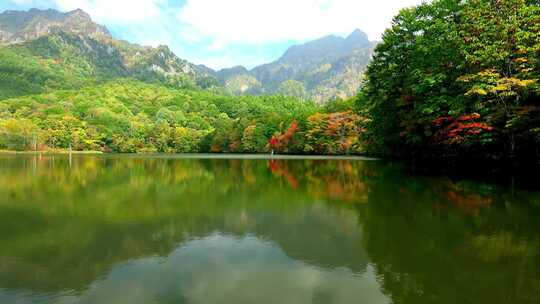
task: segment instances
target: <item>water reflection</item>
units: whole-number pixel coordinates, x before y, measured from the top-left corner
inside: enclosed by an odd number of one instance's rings
[[[540,195],[490,184],[441,178],[411,176],[394,164],[360,161],[206,160],[164,159],[109,156],[74,156],[70,163],[68,157],[0,157],[0,303],[395,303],[450,303],[463,302],[486,303],[540,303]]]
[[[203,238],[188,241],[165,257],[148,257],[117,264],[103,279],[95,281],[85,290],[79,293],[75,292],[48,297],[58,303],[203,303],[351,303],[359,301],[370,303],[389,303],[389,299],[380,292],[372,268],[368,268],[364,273],[356,275],[346,268],[332,269],[320,268],[291,258],[275,244],[250,236],[240,238],[214,234]],[[19,299],[24,304],[26,299],[23,293]]]

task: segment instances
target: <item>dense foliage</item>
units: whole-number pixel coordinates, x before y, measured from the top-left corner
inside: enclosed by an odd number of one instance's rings
[[[71,43],[82,42],[83,38],[65,35],[42,37],[29,43],[0,48],[0,99],[38,93],[58,89],[65,89],[76,88],[95,83],[100,79],[104,80],[119,75],[113,71],[120,64],[110,61],[105,48],[96,48],[94,53],[83,54]],[[66,38],[72,38],[69,43]],[[100,65],[94,64],[102,61]]]
[[[84,150],[96,150],[108,152],[159,152],[174,153],[197,152],[266,152],[270,150],[269,141],[272,137],[288,139],[280,142],[279,147],[272,147],[279,152],[300,153],[311,153],[315,152],[332,154],[361,153],[362,145],[357,138],[363,118],[347,110],[347,105],[341,106],[342,113],[326,114],[326,109],[309,102],[301,101],[291,97],[277,96],[240,97],[222,96],[207,91],[177,90],[130,80],[120,80],[103,85],[87,87],[79,90],[56,91],[52,93],[22,97],[5,100],[0,103],[0,148],[14,150],[36,149],[41,150],[50,148]],[[290,127],[292,123],[296,125],[292,131]]]
[[[478,0],[461,1],[453,0],[437,0],[431,3],[403,10],[394,19],[392,27],[386,31],[367,72],[367,85],[358,100],[358,107],[369,114],[372,120],[368,129],[369,148],[371,152],[389,155],[460,156],[473,154],[482,157],[540,157],[540,21],[540,6],[538,0],[500,0],[496,1]]]

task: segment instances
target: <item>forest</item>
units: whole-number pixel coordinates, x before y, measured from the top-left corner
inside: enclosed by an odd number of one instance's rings
[[[32,48],[4,47],[0,48],[0,106],[0,150],[51,150],[66,149],[129,153],[183,153],[190,152],[267,153],[272,150],[281,153],[312,154],[364,154],[391,157],[471,157],[489,159],[540,159],[540,2],[536,0],[436,0],[417,6],[401,10],[383,36],[363,77],[364,85],[357,97],[350,100],[334,100],[321,104],[286,96],[229,96],[209,80],[149,81],[147,76],[128,71],[121,73],[111,69],[117,63],[111,60],[94,64],[101,58],[91,58],[84,62],[62,43],[54,40],[54,52],[50,52],[51,38],[34,41]]]
[[[237,97],[217,95],[211,92],[192,90],[180,90],[124,79],[102,85],[88,87],[78,90],[66,90],[5,100],[0,103],[0,129],[3,135],[0,139],[0,147],[11,150],[22,150],[71,149],[82,151],[95,151],[129,153],[194,153],[199,152],[262,153],[271,150],[282,153],[359,154],[363,149],[358,136],[363,118],[351,111],[352,102],[334,103],[325,107],[291,97],[279,96],[253,96]]]
[[[357,109],[372,119],[364,135],[368,150],[376,154],[406,157],[468,157],[499,159],[540,159],[540,29],[540,2],[536,0],[472,0],[466,1],[440,0],[401,11],[394,19],[392,27],[386,31],[366,74],[366,83],[357,100]]]

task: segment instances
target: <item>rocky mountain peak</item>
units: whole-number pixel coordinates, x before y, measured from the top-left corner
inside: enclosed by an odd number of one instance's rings
[[[27,11],[6,11],[0,14],[0,44],[10,44],[19,43],[35,39],[49,34],[52,32],[62,31],[75,34],[97,37],[110,37],[109,31],[103,26],[93,22],[89,14],[80,9],[65,13],[50,9],[46,10],[41,10],[33,8]]]
[[[90,15],[81,9],[77,9],[67,13],[67,16],[74,18],[78,18],[85,21],[92,21]]]
[[[364,46],[371,44],[368,37],[366,33],[358,29],[357,29],[351,33],[346,39],[349,43],[351,43]]]
[[[256,67],[250,71],[242,67],[234,67],[213,73],[227,89],[237,94],[247,94],[260,93],[264,94],[283,93],[281,90],[284,86],[292,84],[305,91],[308,98],[321,102],[335,98],[348,98],[356,95],[362,83],[362,74],[371,58],[375,43],[369,41],[368,36],[362,31],[357,29],[345,38],[337,35],[328,35],[321,38],[298,45],[292,46],[276,61]],[[243,90],[244,87],[249,87],[249,90]]]
[[[358,29],[354,31],[346,38],[334,35],[329,35],[322,38],[299,45],[293,46],[286,51],[282,58],[278,61],[282,63],[308,65],[317,65],[323,62],[333,61],[350,54],[355,50],[360,49],[368,48],[372,47],[373,43],[369,41],[368,36],[362,31]]]

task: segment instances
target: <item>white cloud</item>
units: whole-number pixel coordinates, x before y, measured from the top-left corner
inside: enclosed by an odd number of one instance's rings
[[[100,23],[111,24],[126,24],[132,22],[137,22],[150,21],[154,20],[160,16],[160,9],[159,4],[163,2],[163,0],[54,0],[54,3],[63,11],[68,11],[80,8],[82,9],[91,15],[93,19]]]
[[[346,35],[356,28],[360,28],[368,34],[371,40],[378,40],[385,28],[389,27],[392,17],[402,8],[421,3],[423,0],[185,0],[184,4],[167,0],[10,0],[16,5],[27,7],[56,8],[62,11],[68,11],[80,8],[89,13],[95,21],[108,26],[118,38],[146,45],[168,44],[180,56],[192,61],[204,63],[213,67],[223,67],[241,64],[251,67],[255,65],[275,59],[276,53],[270,51],[273,46],[284,49],[286,45],[318,38],[328,34],[337,34]]]
[[[290,40],[303,41],[320,37],[327,34],[334,33],[346,34],[356,28],[360,28],[367,33],[372,40],[380,39],[382,33],[390,24],[392,18],[402,8],[421,3],[421,0],[283,0],[187,0],[185,5],[177,15],[178,19],[187,26],[189,31],[194,31],[201,35],[217,41],[221,44],[230,44],[239,43],[250,44],[269,43]]]
[[[292,259],[277,244],[251,237],[237,238],[215,234],[185,243],[167,256],[132,259],[126,262],[117,264],[108,272],[79,293],[67,293],[53,294],[57,303],[126,303],[135,304],[156,302],[156,299],[166,299],[197,304],[218,303],[258,303],[262,304],[279,303],[312,303],[315,295],[321,294],[337,303],[391,303],[390,298],[382,292],[381,285],[373,266],[368,265],[362,273],[356,273],[346,267],[334,268],[315,265]],[[10,299],[10,295],[0,289],[0,297]]]
[[[223,50],[223,44],[218,41],[214,41],[209,47],[208,49],[212,51],[218,51]]]

